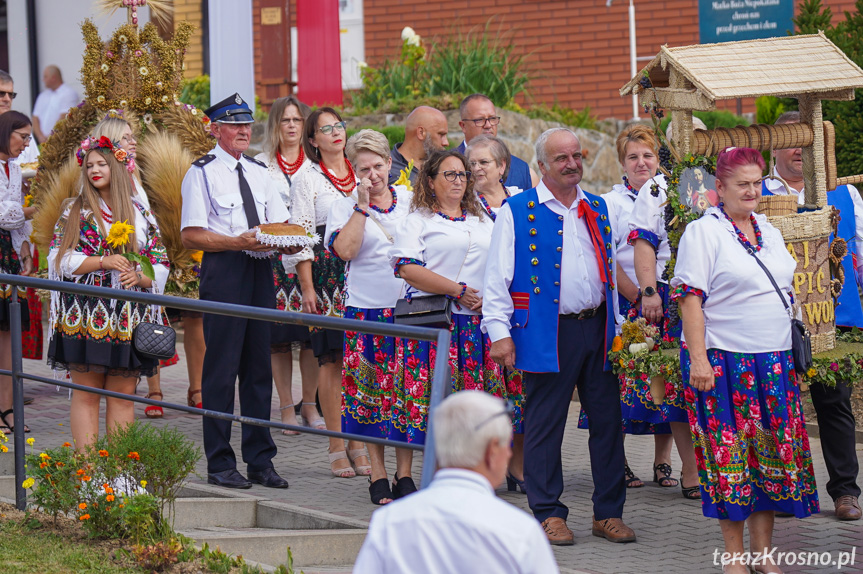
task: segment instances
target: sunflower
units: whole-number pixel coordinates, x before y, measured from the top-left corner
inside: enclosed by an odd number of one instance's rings
[[[134,231],[134,227],[130,225],[127,220],[122,222],[116,222],[111,225],[108,236],[106,240],[111,247],[116,248],[126,245],[129,241],[129,237]]]

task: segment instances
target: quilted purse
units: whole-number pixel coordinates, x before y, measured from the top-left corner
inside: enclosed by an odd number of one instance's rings
[[[171,359],[175,353],[176,334],[173,328],[157,323],[142,322],[135,327],[132,338],[133,346],[136,352],[140,355],[147,358],[164,360]]]

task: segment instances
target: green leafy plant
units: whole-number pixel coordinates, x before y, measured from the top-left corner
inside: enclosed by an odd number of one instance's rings
[[[395,145],[404,141],[405,130],[403,126],[387,126],[381,127],[363,126],[365,127],[354,128],[350,128],[346,131],[349,138],[363,129],[372,129],[381,133],[386,136],[391,149]]]
[[[140,566],[150,571],[162,572],[171,565],[178,562],[178,557],[183,549],[182,545],[175,539],[165,541],[159,541],[153,544],[145,545],[135,545],[132,550],[134,558]]]
[[[557,103],[550,106],[546,105],[535,105],[525,110],[516,105],[508,105],[507,109],[525,114],[532,119],[541,119],[560,123],[569,126],[587,129],[596,129],[596,118],[590,114],[590,108],[587,107],[580,111],[576,111],[572,109],[561,106]]]
[[[199,109],[203,110],[210,107],[210,79],[208,75],[202,75],[184,81],[179,98],[181,102],[192,105]]]
[[[79,503],[80,495],[79,491],[80,481],[76,479],[76,471],[80,468],[84,457],[71,448],[71,443],[64,443],[63,447],[47,450],[36,455],[32,453],[25,456],[29,478],[33,479],[31,491],[29,495],[30,500],[34,506],[53,516],[55,523],[58,515],[70,513]]]

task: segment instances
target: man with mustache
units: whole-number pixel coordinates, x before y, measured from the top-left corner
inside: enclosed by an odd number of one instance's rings
[[[860,520],[863,515],[858,499],[862,491],[856,481],[859,471],[855,440],[855,420],[851,404],[851,388],[844,382],[838,381],[834,387],[817,384],[810,385],[810,392],[816,412],[822,449],[829,476],[827,491],[834,501],[836,515],[839,520]],[[863,328],[863,310],[857,288],[863,281],[863,200],[854,185],[844,185],[827,192],[828,204],[840,210],[839,235],[847,242],[849,251],[842,261],[845,272],[845,284],[835,309],[836,325]],[[798,204],[804,204],[804,190],[802,153],[800,148],[778,150],[774,152],[776,163],[773,174],[782,177],[791,188],[790,194],[798,194]],[[790,193],[779,180],[763,179],[762,195],[782,195]],[[782,114],[774,124],[800,123],[800,114],[796,110]]]
[[[275,182],[269,177],[266,165],[243,154],[250,145],[252,116],[248,106],[237,93],[205,110],[218,145],[211,152],[195,161],[183,180],[181,230],[183,244],[186,248],[204,252],[201,264],[199,295],[200,299],[276,309],[276,301],[271,260],[265,254],[273,249],[257,242],[255,227],[261,223],[285,222],[290,217]],[[269,420],[272,390],[272,374],[270,358],[270,325],[265,322],[219,315],[204,314],[203,324],[206,347],[202,375],[202,400],[204,409],[230,413],[234,411],[235,382],[239,376],[240,409],[243,416]],[[203,434],[209,483],[230,488],[250,488],[253,483],[274,488],[288,488],[288,483],[272,468],[276,447],[268,428],[242,424],[242,454],[248,468],[248,480],[238,472],[234,453],[230,445],[231,422],[203,417]],[[279,250],[287,254],[298,253],[299,248]]]
[[[568,509],[560,500],[563,489],[561,446],[574,387],[590,420],[589,450],[594,484],[592,533],[613,542],[635,542],[635,533],[621,521],[625,496],[624,457],[618,384],[606,357],[614,336],[616,309],[614,245],[605,200],[585,192],[578,186],[583,174],[581,145],[575,134],[566,128],[555,128],[542,133],[535,146],[542,179],[536,187],[509,198],[498,213],[490,245],[486,273],[482,326],[492,341],[491,358],[501,365],[522,370],[529,403],[525,409],[524,470],[529,506],[544,529],[551,545],[573,545],[574,537],[566,524]]]
[[[403,143],[395,145],[391,151],[392,165],[389,174],[389,184],[392,185],[399,177],[402,171],[413,161],[413,168],[409,176],[412,187],[416,185],[416,179],[425,159],[434,151],[444,149],[449,145],[447,137],[448,129],[447,120],[443,113],[436,109],[428,106],[419,106],[408,115],[405,121],[405,137]]]

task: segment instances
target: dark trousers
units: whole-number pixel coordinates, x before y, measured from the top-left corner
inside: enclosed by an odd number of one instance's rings
[[[624,478],[624,454],[618,379],[609,371],[604,371],[605,313],[586,320],[563,319],[559,320],[558,341],[559,373],[525,373],[526,401],[529,407],[525,409],[524,470],[530,508],[539,522],[551,517],[568,518],[568,508],[559,500],[563,490],[561,447],[573,390],[577,387],[581,403],[590,420],[588,447],[594,486],[593,501],[594,516],[597,520],[622,517],[626,493]]]
[[[810,392],[816,412],[823,454],[829,477],[826,489],[833,500],[844,495],[860,496],[862,490],[856,483],[859,467],[856,451],[855,436],[855,421],[850,401],[851,390],[846,383],[838,383],[834,389],[821,384],[810,385]]]
[[[203,325],[206,348],[202,376],[202,396],[203,408],[228,413],[234,413],[235,384],[239,376],[239,394],[241,415],[266,420],[270,418],[272,391],[272,372],[270,358],[271,326],[265,322],[212,314],[204,314]],[[241,252],[204,253],[201,272],[200,295],[201,300],[225,302],[275,309],[276,304],[272,265],[268,259],[254,259]],[[230,444],[232,422],[204,417],[203,422],[204,449],[208,460],[208,473],[220,472],[236,467],[236,458]],[[242,456],[250,471],[259,471],[273,467],[271,460],[276,455],[276,447],[268,428],[243,424],[242,429]]]

